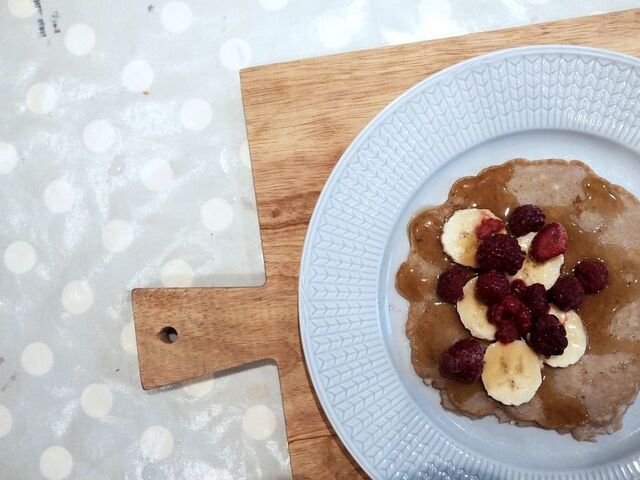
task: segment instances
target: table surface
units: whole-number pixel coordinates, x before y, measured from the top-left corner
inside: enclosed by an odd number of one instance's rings
[[[244,285],[260,283],[264,276],[237,70],[246,66],[636,7],[639,0],[349,0],[217,0],[154,1],[0,0],[0,219],[0,322],[0,465],[5,479],[183,479],[290,478],[290,471],[276,367],[268,364],[150,393],[140,389],[129,292],[132,287]]]

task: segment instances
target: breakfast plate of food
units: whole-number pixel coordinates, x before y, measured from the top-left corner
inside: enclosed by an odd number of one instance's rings
[[[325,185],[311,220],[302,257],[299,288],[300,327],[306,362],[322,407],[348,451],[372,478],[531,479],[612,479],[640,477],[640,319],[640,200],[640,60],[612,52],[572,46],[543,46],[500,51],[456,65],[421,82],[393,102],[364,129],[345,152]]]

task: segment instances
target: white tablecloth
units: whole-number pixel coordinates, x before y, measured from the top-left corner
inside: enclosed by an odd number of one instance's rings
[[[271,365],[148,394],[140,389],[129,290],[141,286],[203,286],[259,283],[264,276],[237,70],[245,66],[470,32],[640,6],[637,0],[208,0],[0,0],[0,328],[0,479],[195,479],[290,478],[290,471],[276,368]]]

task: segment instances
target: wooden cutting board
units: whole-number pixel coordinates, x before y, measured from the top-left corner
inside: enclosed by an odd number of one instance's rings
[[[151,389],[268,358],[278,362],[293,474],[295,479],[356,478],[364,475],[336,437],[317,401],[303,360],[299,335],[297,307],[297,286],[300,255],[310,215],[326,179],[343,151],[369,120],[394,98],[414,84],[437,71],[471,57],[498,49],[533,44],[572,44],[608,48],[636,56],[640,55],[637,33],[640,26],[640,9],[432,41],[250,68],[240,73],[257,200],[267,279],[263,286],[244,288],[137,289],[132,292],[141,379],[144,389]],[[177,341],[170,343],[171,328],[177,332]]]

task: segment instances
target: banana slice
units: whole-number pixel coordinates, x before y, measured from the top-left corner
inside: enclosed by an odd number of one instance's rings
[[[575,311],[562,312],[554,306],[551,306],[550,313],[556,316],[565,327],[567,333],[568,345],[562,355],[552,356],[544,360],[545,363],[553,367],[567,367],[579,361],[586,351],[587,341],[586,332],[580,317]]]
[[[489,210],[472,208],[471,209],[457,210],[444,224],[441,236],[441,242],[445,253],[451,257],[456,263],[473,268],[478,268],[476,253],[478,245],[478,239],[476,235],[476,228],[481,224],[484,219],[489,218],[500,219]]]
[[[553,286],[560,275],[561,268],[564,263],[564,255],[559,255],[545,262],[539,263],[534,260],[527,254],[522,267],[514,276],[509,277],[510,280],[517,279],[522,279],[528,285],[536,283],[542,283],[547,290]],[[532,242],[537,232],[532,232],[528,234],[517,238],[519,244],[523,251],[528,253]]]
[[[464,297],[456,303],[456,307],[462,323],[474,337],[491,341],[495,340],[496,326],[490,323],[487,318],[488,312],[488,307],[475,297],[475,288],[478,277],[474,277],[466,283],[463,289]]]
[[[496,400],[504,404],[517,406],[529,401],[534,395],[542,383],[542,377],[541,370],[542,364],[537,354],[522,340],[517,340],[508,344],[497,342],[490,345],[486,350],[484,357],[484,369],[482,375],[482,380],[488,394]]]

